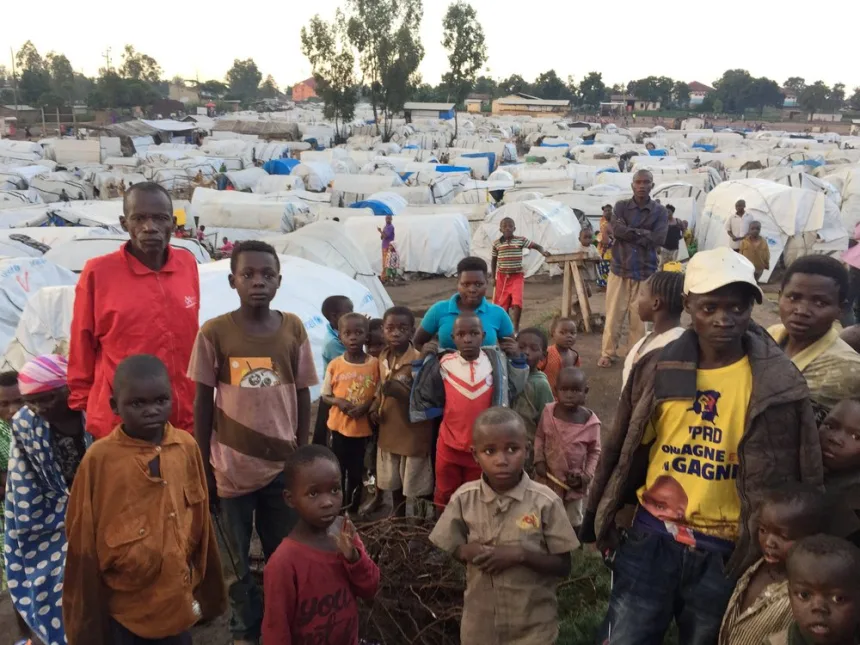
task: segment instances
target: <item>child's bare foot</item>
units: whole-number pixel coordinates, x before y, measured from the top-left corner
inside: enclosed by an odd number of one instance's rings
[[[601,356],[596,365],[601,368],[607,368],[611,367],[613,362],[611,358],[607,356]]]

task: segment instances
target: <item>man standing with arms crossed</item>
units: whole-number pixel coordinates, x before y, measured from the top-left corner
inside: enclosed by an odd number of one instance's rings
[[[653,175],[649,170],[639,170],[634,174],[632,184],[634,198],[617,202],[614,208],[610,223],[614,241],[610,273],[607,281],[606,304],[606,320],[602,342],[601,356],[598,362],[598,367],[609,368],[617,358],[618,343],[625,314],[629,314],[629,334],[628,349],[644,336],[644,324],[639,317],[637,307],[640,285],[656,272],[658,267],[658,250],[665,244],[668,228],[668,214],[665,207],[651,199],[650,194],[654,186]]]

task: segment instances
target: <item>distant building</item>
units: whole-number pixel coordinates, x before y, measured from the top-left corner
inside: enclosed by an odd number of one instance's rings
[[[565,114],[569,112],[570,100],[546,100],[520,93],[497,99],[492,104],[492,114],[497,115],[538,115]]]
[[[490,104],[491,96],[486,94],[476,94],[474,93],[469,95],[465,101],[467,112],[474,113],[478,113],[482,111],[483,107]]]
[[[690,89],[689,103],[690,107],[701,105],[707,95],[714,91],[714,88],[699,82],[694,81],[688,84]]]
[[[292,100],[295,102],[299,102],[306,101],[312,98],[318,98],[316,91],[316,80],[312,77],[311,77],[293,86],[292,91]]]
[[[404,106],[404,113],[407,124],[414,119],[441,119],[446,120],[453,119],[455,115],[455,103],[435,103],[413,102],[407,102]]]
[[[798,97],[797,93],[793,90],[786,88],[782,88],[781,90],[785,97],[783,104],[783,108],[792,108],[798,106]]]
[[[647,111],[659,111],[661,108],[661,101],[649,101],[627,95],[614,95],[610,98],[612,103],[620,103],[624,104],[628,113],[633,113]]]
[[[23,127],[26,124],[31,124],[35,123],[41,119],[41,109],[22,104],[16,105],[0,105],[0,117],[11,119],[17,116],[19,125]]]
[[[170,82],[169,85],[168,99],[180,102],[184,104],[195,104],[200,102],[200,96],[196,88],[189,87],[184,84],[174,83]]]

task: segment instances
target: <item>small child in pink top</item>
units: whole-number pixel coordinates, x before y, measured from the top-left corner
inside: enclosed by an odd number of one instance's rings
[[[546,484],[562,498],[569,519],[574,529],[578,531],[583,519],[583,503],[590,483],[593,477],[601,451],[600,438],[600,421],[594,412],[584,407],[585,399],[588,389],[586,376],[580,369],[568,367],[561,370],[557,380],[558,401],[545,407],[536,432],[534,448],[535,471],[539,482]]]

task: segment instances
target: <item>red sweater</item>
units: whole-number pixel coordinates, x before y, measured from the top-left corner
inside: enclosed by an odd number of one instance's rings
[[[262,634],[265,645],[308,645],[319,643],[330,645],[358,645],[358,610],[355,597],[370,599],[376,594],[379,582],[379,568],[368,556],[360,539],[356,535],[354,543],[360,554],[359,560],[353,564],[348,563],[339,553],[321,551],[288,538],[283,541],[264,568],[264,591],[265,607]]]
[[[83,269],[76,287],[73,319],[71,328],[68,378],[70,408],[87,412],[87,430],[97,439],[107,436],[120,422],[110,409],[113,377],[118,364],[128,356],[144,353],[158,356],[167,366],[173,389],[173,410],[170,420],[174,427],[189,431],[193,430],[193,406],[195,387],[186,375],[191,353],[199,329],[200,286],[196,261],[190,252],[169,248],[167,261],[160,271],[151,271],[128,252],[127,245],[118,251],[89,260]]]

